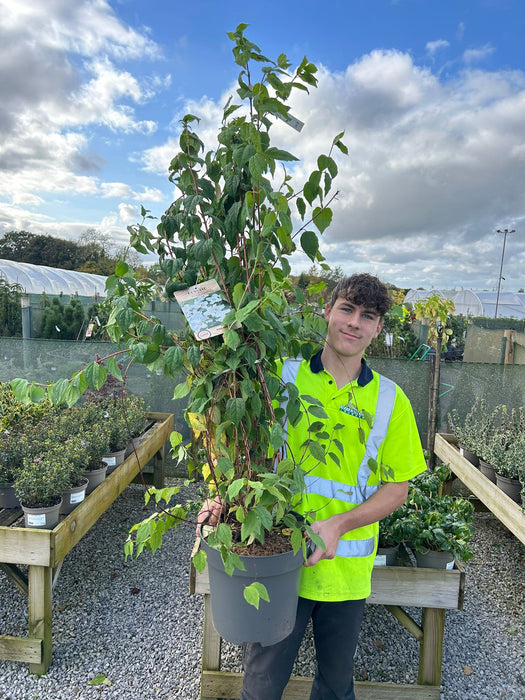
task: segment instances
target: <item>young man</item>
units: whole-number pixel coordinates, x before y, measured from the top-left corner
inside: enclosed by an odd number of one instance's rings
[[[325,311],[328,328],[324,348],[309,361],[287,360],[283,363],[282,380],[294,382],[301,393],[313,395],[322,402],[331,426],[345,424],[336,434],[345,447],[338,466],[333,460],[321,465],[313,458],[305,463],[307,493],[300,507],[305,511],[317,513],[311,528],[324,540],[325,548],[317,547],[307,560],[302,575],[296,625],[290,636],[276,645],[265,647],[255,643],[246,644],[244,651],[244,679],[241,700],[279,700],[288,681],[308,622],[312,618],[317,665],[310,700],[354,700],[353,661],[366,598],[370,595],[372,567],[377,546],[378,521],[399,507],[406,499],[409,479],[424,471],[426,467],[413,413],[407,397],[394,383],[372,371],[363,358],[363,352],[383,328],[383,317],[391,304],[388,290],[377,278],[367,274],[358,274],[342,280],[335,289]],[[287,432],[287,449],[297,454],[308,435],[306,418]]]

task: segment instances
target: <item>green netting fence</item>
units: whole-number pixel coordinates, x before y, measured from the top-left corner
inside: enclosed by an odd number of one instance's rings
[[[507,365],[459,362],[441,362],[440,405],[438,431],[447,432],[447,412],[456,407],[460,416],[465,416],[477,396],[485,398],[489,409],[503,403],[512,408],[525,405],[525,365]],[[83,342],[12,338],[0,338],[0,381],[9,381],[16,377],[44,383],[51,382],[61,377],[68,377],[97,356],[104,357],[118,349],[114,344],[102,342]],[[420,433],[424,437],[427,430],[430,371],[430,362],[371,357],[368,361],[373,368],[397,382],[405,391],[412,403]],[[190,436],[183,417],[185,400],[172,400],[174,386],[182,380],[182,375],[175,380],[149,370],[143,365],[133,364],[128,374],[128,390],[143,397],[152,411],[173,413],[176,427],[186,437]]]

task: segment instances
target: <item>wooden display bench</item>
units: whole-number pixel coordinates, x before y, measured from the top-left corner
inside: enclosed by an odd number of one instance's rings
[[[53,530],[29,528],[23,527],[22,509],[0,510],[0,567],[10,579],[28,598],[28,637],[19,637],[0,635],[0,659],[27,662],[31,673],[40,674],[46,673],[51,663],[52,653],[52,591],[65,557],[98,520],[124,490],[128,484],[139,477],[139,465],[145,465],[153,458],[153,483],[160,488],[164,483],[165,445],[173,428],[173,414],[149,413],[150,425],[140,446],[99,485],[69,514],[63,517]],[[20,565],[28,566],[27,575],[20,569]]]
[[[372,581],[372,592],[367,603],[384,605],[420,644],[418,684],[407,684],[355,682],[356,700],[440,700],[440,689],[445,616],[446,609],[461,609],[463,604],[465,572],[457,562],[453,570],[428,569],[400,566],[374,566]],[[207,567],[201,575],[191,565],[190,576],[190,592],[204,595],[204,613],[200,700],[215,700],[219,698],[236,699],[240,697],[243,675],[239,673],[221,671],[221,638],[216,631],[212,621],[208,574]],[[283,700],[304,700],[310,693],[312,678],[292,677],[283,694]],[[419,626],[405,611],[402,606],[422,608],[422,622]]]
[[[457,439],[451,434],[437,434],[435,439],[434,452],[453,472],[472,493],[525,545],[525,516],[520,505],[514,501],[460,454]]]

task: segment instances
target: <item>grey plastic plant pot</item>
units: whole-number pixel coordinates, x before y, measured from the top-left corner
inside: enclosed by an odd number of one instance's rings
[[[423,553],[415,550],[414,554],[418,568],[452,569],[454,566],[454,557],[452,553],[447,551],[437,551],[429,550]]]
[[[201,536],[201,545],[207,555],[213,624],[221,637],[231,643],[258,642],[265,647],[281,641],[291,633],[295,623],[299,588],[303,559],[301,550],[295,555],[292,551],[277,555],[267,556],[240,556],[246,568],[245,572],[236,569],[231,577],[225,572],[220,552],[210,547]],[[270,601],[260,601],[258,610],[246,602],[243,594],[244,588],[255,580],[265,585]]]

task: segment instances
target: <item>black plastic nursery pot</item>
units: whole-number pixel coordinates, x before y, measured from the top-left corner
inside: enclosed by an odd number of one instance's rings
[[[295,623],[301,572],[304,559],[300,549],[294,556],[293,551],[271,556],[240,556],[246,571],[235,569],[231,577],[225,572],[220,552],[210,547],[201,536],[201,545],[207,555],[213,624],[219,635],[231,643],[258,642],[265,647],[281,641],[291,633]],[[243,595],[244,589],[254,581],[262,583],[267,589],[270,601],[260,601],[258,609],[246,602]]]

